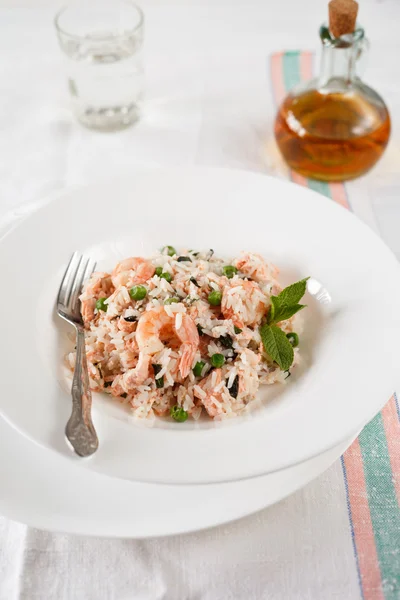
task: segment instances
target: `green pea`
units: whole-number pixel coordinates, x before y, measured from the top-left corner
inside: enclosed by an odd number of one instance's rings
[[[188,417],[188,413],[183,408],[178,406],[179,405],[174,405],[176,406],[171,407],[170,412],[171,417],[176,421],[178,422],[182,422],[186,421]]]
[[[208,295],[208,301],[210,305],[215,306],[219,306],[221,303],[222,298],[222,294],[220,291],[214,290]]]
[[[223,355],[217,353],[212,355],[210,360],[213,367],[219,368],[223,366],[225,362],[225,359]]]
[[[105,302],[107,298],[103,297],[101,298],[100,298],[96,301],[96,305],[95,305],[97,310],[100,311],[100,310],[106,312],[108,307],[108,306]]]
[[[293,332],[292,333],[288,333],[286,336],[289,341],[293,347],[297,347],[299,343],[299,337],[297,333]]]
[[[167,250],[167,254],[171,257],[177,254],[177,252],[174,247],[170,246],[165,246],[163,249],[163,253],[166,249]]]
[[[172,275],[169,273],[167,272],[163,273],[165,272],[161,273],[160,278],[162,278],[169,282],[169,284],[172,280]]]
[[[180,301],[180,299],[175,297],[165,298],[164,304],[169,305],[173,303],[179,303]]]
[[[196,377],[201,377],[202,373],[203,370],[205,366],[205,362],[201,361],[197,361],[193,369],[193,372]]]
[[[240,334],[242,331],[242,329],[238,328],[240,327],[234,326],[234,330],[235,334]]]
[[[222,268],[222,270],[225,276],[229,279],[231,279],[238,271],[238,270],[235,266],[231,265],[227,265]]]
[[[157,268],[156,266],[155,273],[157,276],[161,276],[162,272],[163,272],[163,268],[160,266],[158,266]]]
[[[134,300],[138,300],[136,301],[142,300],[146,297],[147,293],[147,291],[145,287],[141,285],[137,285],[139,286],[133,286],[129,291],[130,297]]]

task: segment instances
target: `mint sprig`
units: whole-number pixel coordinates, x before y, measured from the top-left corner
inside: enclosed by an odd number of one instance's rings
[[[287,371],[293,363],[294,354],[292,345],[284,333],[276,324],[280,322],[288,319],[307,306],[298,303],[305,294],[308,277],[287,287],[277,296],[271,296],[271,306],[267,318],[267,322],[260,327],[260,335],[265,351],[273,361],[275,361],[283,371]]]
[[[288,319],[306,306],[298,303],[305,294],[308,277],[283,289],[278,296],[271,296],[271,305],[267,320],[268,324],[275,324],[281,321]]]
[[[294,355],[293,347],[282,330],[275,325],[264,324],[260,328],[260,334],[263,345],[266,352],[279,366],[284,371],[288,370],[292,363],[293,363]]]
[[[290,305],[293,304],[297,304],[301,300],[304,295],[306,291],[307,282],[310,277],[308,277],[288,286],[281,291],[277,298],[283,303]]]
[[[270,310],[268,314],[267,320],[268,324],[272,324],[280,322],[288,319],[305,307],[307,305],[297,304],[291,305],[281,304],[279,301],[279,297],[275,297],[271,296],[271,305]]]

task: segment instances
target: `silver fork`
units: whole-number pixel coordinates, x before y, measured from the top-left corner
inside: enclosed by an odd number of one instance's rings
[[[65,428],[66,437],[77,454],[82,457],[90,456],[98,449],[98,438],[91,417],[91,408],[92,400],[89,382],[85,345],[84,325],[80,310],[80,295],[83,283],[94,271],[97,263],[75,251],[71,258],[60,287],[57,302],[57,311],[59,316],[74,326],[77,334],[76,353],[76,362],[71,390],[72,398],[72,409],[71,416]]]

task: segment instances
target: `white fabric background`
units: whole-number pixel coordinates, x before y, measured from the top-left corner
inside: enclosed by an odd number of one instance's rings
[[[147,107],[142,122],[135,127],[117,134],[100,134],[80,128],[69,112],[61,61],[51,21],[58,4],[50,0],[0,0],[0,216],[6,213],[24,214],[24,204],[39,202],[44,196],[71,184],[95,181],[99,175],[122,173],[138,165],[202,165],[225,166],[286,176],[272,140],[273,107],[268,70],[269,54],[285,49],[318,49],[318,26],[326,17],[326,0],[202,0],[142,0],[146,22]],[[200,533],[149,541],[88,539],[36,531],[4,519],[0,520],[0,600],[143,600],[259,600],[354,600],[360,597],[349,526],[340,461],[304,489],[275,506],[233,524]],[[360,18],[373,45],[366,80],[383,94],[392,112],[394,130],[388,152],[371,174],[347,185],[354,212],[380,232],[400,258],[399,149],[400,88],[398,67],[400,7],[398,0],[362,0]]]

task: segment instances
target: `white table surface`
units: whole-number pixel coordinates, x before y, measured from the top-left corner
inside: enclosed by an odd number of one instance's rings
[[[274,110],[268,73],[269,54],[286,49],[318,50],[318,26],[327,17],[325,0],[202,0],[141,0],[146,18],[146,63],[148,95],[145,116],[136,127],[113,135],[87,131],[76,123],[69,110],[64,73],[51,20],[59,4],[48,0],[0,0],[0,216],[22,214],[45,196],[68,185],[95,181],[99,173],[113,175],[141,165],[200,165],[223,166],[287,176],[272,140]],[[177,600],[280,599],[351,600],[361,598],[351,541],[342,469],[339,461],[310,485],[279,504],[236,523],[200,533],[148,541],[97,540],[40,532],[0,518],[0,599],[52,600],[155,599]],[[389,148],[380,163],[370,174],[347,185],[354,211],[381,234],[399,257],[400,189],[400,99],[399,38],[400,8],[399,0],[361,0],[360,19],[373,46],[365,79],[385,97],[393,117],[393,133]]]

